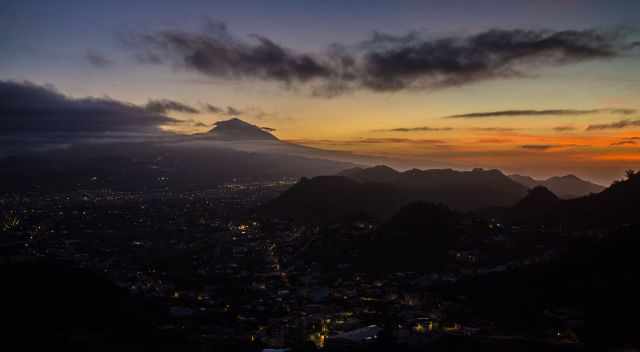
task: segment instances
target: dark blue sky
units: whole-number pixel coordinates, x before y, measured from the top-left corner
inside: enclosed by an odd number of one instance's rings
[[[399,33],[415,29],[440,32],[444,31],[475,30],[493,27],[509,28],[516,27],[562,29],[640,23],[640,2],[625,0],[463,0],[402,1],[362,0],[354,1],[334,0],[312,1],[208,1],[202,0],[180,1],[133,1],[113,0],[109,1],[75,0],[50,1],[5,0],[0,7],[1,44],[3,49],[69,47],[85,45],[107,45],[115,31],[129,29],[145,29],[166,26],[186,28],[197,26],[200,18],[207,17],[225,21],[239,33],[260,33],[294,46],[321,46],[334,41],[355,41],[374,30]]]

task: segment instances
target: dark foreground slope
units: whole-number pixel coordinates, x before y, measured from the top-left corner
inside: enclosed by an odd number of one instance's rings
[[[491,320],[515,333],[529,329],[537,324],[544,326],[555,326],[555,333],[564,333],[569,330],[577,334],[579,339],[591,350],[613,350],[627,346],[640,346],[640,340],[635,329],[635,322],[640,312],[638,301],[640,290],[635,282],[640,275],[640,269],[633,261],[640,248],[640,226],[625,226],[606,237],[599,239],[578,238],[552,261],[515,270],[466,280],[448,289],[451,295],[470,293],[464,303],[466,312],[460,314]]]
[[[8,330],[4,331],[2,345],[13,346],[18,350],[30,350],[45,349],[75,351],[146,350],[170,351],[178,348],[189,350],[187,341],[181,338],[164,334],[154,327],[162,313],[158,307],[149,305],[129,295],[127,291],[116,286],[95,274],[75,269],[65,264],[47,261],[12,264],[1,264],[0,271],[3,283],[2,304],[3,319],[7,324]]]

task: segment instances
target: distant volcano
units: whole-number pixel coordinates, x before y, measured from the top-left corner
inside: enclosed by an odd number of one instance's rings
[[[205,133],[198,135],[200,136],[225,141],[236,141],[259,140],[267,140],[278,141],[277,137],[262,128],[248,123],[236,118],[233,118],[228,120],[216,122],[211,130]]]

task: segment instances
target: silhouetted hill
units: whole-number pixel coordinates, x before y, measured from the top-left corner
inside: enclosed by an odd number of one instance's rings
[[[556,195],[546,188],[542,186],[537,186],[531,189],[530,189],[526,197],[521,200],[513,207],[508,211],[508,215],[511,220],[519,223],[526,222],[530,223],[541,220],[550,212],[553,212],[559,204],[560,200]]]
[[[376,235],[365,246],[362,258],[363,265],[370,266],[376,266],[376,270],[386,270],[435,271],[443,268],[447,261],[448,251],[452,249],[461,235],[459,225],[461,221],[461,216],[443,205],[421,202],[416,202],[407,205],[402,208],[387,222],[381,225]],[[381,262],[379,258],[385,258]]]
[[[314,262],[320,263],[329,272],[335,271],[340,263],[351,263],[357,271],[376,273],[404,271],[436,272],[448,264],[448,253],[459,244],[464,232],[462,225],[462,215],[451,210],[443,205],[421,202],[413,202],[402,207],[372,232],[354,232],[349,225],[351,222],[349,218],[338,226],[323,226],[301,253],[301,258],[309,263]]]
[[[310,179],[303,179],[261,209],[261,213],[299,220],[319,222],[328,222],[339,221],[362,213],[379,218],[390,216],[400,207],[407,202],[407,195],[390,184],[370,183],[365,183],[340,176],[320,176]]]
[[[397,179],[401,174],[401,173],[387,166],[381,165],[368,168],[354,168],[343,171],[339,175],[352,178],[364,182],[391,183],[395,183]]]
[[[526,197],[519,201],[513,208],[523,211],[533,211],[541,209],[550,207],[554,207],[560,200],[556,195],[546,188],[542,186],[537,186],[529,190],[529,191]]]
[[[592,193],[598,193],[604,190],[605,187],[581,179],[574,175],[557,176],[549,178],[545,180],[538,180],[531,177],[514,174],[509,176],[513,180],[529,188],[533,188],[537,186],[542,186],[547,188],[559,197],[565,199],[575,198],[588,195]]]
[[[414,202],[403,207],[386,223],[380,227],[380,232],[395,233],[402,233],[412,235],[419,235],[424,234],[426,230],[436,232],[443,232],[450,231],[456,224],[459,219],[458,215],[444,205],[422,202]]]
[[[635,224],[640,223],[640,219],[637,215],[640,202],[640,174],[636,173],[625,180],[616,182],[602,192],[584,197],[569,200],[561,202],[562,208],[560,213],[569,221],[574,224],[590,224],[594,226],[617,226],[625,224]]]

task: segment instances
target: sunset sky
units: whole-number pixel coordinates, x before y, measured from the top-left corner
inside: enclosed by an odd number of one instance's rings
[[[421,168],[444,164],[454,168],[493,167],[539,177],[571,173],[605,184],[623,175],[623,170],[640,166],[640,1],[618,0],[573,0],[293,1],[176,1],[171,3],[152,1],[49,1],[0,1],[0,101],[0,111],[6,127],[0,127],[0,140],[61,132],[56,121],[36,127],[22,120],[18,108],[1,96],[19,96],[25,101],[39,101],[43,89],[72,102],[89,97],[129,104],[168,117],[137,124],[106,125],[99,131],[91,127],[74,128],[70,133],[148,133],[151,126],[165,132],[188,133],[207,131],[212,123],[234,116],[257,125],[271,127],[280,139],[325,149],[342,150],[401,159]]]

